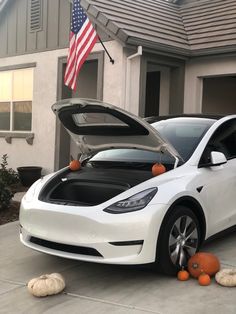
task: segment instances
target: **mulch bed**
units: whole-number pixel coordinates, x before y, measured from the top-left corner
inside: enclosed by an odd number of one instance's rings
[[[6,223],[15,221],[19,219],[19,214],[20,202],[12,201],[11,202],[10,207],[8,209],[0,210],[0,225],[6,224]]]

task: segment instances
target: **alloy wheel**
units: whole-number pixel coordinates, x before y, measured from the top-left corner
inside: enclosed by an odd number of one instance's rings
[[[189,258],[196,253],[199,243],[199,237],[197,225],[193,218],[189,216],[185,215],[178,218],[175,222],[171,230],[169,237],[169,252],[172,263],[178,267],[183,267],[186,265]]]

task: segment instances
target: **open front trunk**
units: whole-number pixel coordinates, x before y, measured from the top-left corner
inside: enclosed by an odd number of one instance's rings
[[[93,99],[72,99],[62,100],[53,105],[52,109],[69,133],[78,147],[78,151],[85,156],[92,156],[99,152],[117,149],[130,149],[138,151],[143,151],[166,155],[175,160],[174,166],[171,162],[171,169],[177,166],[178,162],[181,158],[176,150],[158,133],[156,129],[142,119],[122,109]],[[124,156],[126,162],[119,160],[119,156],[115,157],[114,165],[101,168],[87,166],[77,172],[72,172],[68,169],[55,175],[45,186],[39,196],[40,201],[65,205],[92,206],[100,204],[109,200],[132,187],[152,178],[151,166],[158,160],[158,154],[152,162],[146,162],[145,158],[132,167],[126,164],[136,163],[132,158],[128,159]],[[118,166],[116,162],[118,157],[119,162],[124,164]],[[107,165],[112,164],[109,161]]]
[[[110,199],[136,185],[153,177],[151,171],[142,170],[118,169],[105,169],[83,168],[83,169],[73,172],[66,170],[52,178],[47,184],[39,195],[39,199],[46,202],[67,205],[94,206],[102,203]]]
[[[61,183],[51,192],[50,199],[58,202],[62,201],[65,202],[76,203],[80,204],[84,206],[90,206],[99,204],[104,202],[109,199],[110,199],[128,189],[130,185],[123,184],[125,185],[118,184],[114,182],[110,182],[88,181],[86,182],[78,180],[70,180]]]

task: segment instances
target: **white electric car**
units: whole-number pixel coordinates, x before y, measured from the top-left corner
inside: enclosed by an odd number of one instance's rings
[[[172,274],[185,265],[189,257],[195,253],[204,240],[236,224],[236,115],[221,117],[206,116],[154,117],[146,121],[114,106],[94,100],[82,99],[71,99],[58,102],[51,107],[77,144],[82,166],[80,170],[72,171],[67,167],[44,177],[33,184],[22,200],[20,212],[20,238],[23,244],[38,251],[67,258],[93,262],[119,264],[143,264],[155,262],[162,272]],[[158,176],[153,176],[151,170],[154,163],[162,163],[166,168],[166,172]]]

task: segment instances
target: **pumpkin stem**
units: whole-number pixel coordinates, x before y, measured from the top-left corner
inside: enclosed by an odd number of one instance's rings
[[[41,274],[40,279],[47,279],[49,277],[46,275],[42,275]]]

